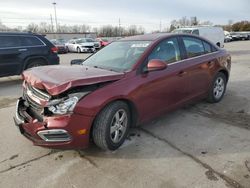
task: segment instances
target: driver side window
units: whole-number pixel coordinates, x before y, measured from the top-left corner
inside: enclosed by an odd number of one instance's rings
[[[161,42],[156,46],[150,55],[149,54],[148,61],[149,61],[153,59],[159,59],[166,62],[167,64],[175,62],[181,60],[180,50],[179,47],[177,38],[170,38],[172,39],[168,39]]]

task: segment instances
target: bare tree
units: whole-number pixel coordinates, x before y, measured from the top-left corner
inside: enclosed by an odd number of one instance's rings
[[[8,29],[6,25],[5,27],[4,23],[3,25],[0,19],[0,31],[7,31]]]
[[[39,30],[39,26],[38,25],[34,23],[30,23],[26,28],[27,31],[37,33]]]
[[[203,25],[213,25],[213,23],[209,21],[199,21],[197,17],[195,16],[196,17],[192,17],[189,19],[186,17],[182,17],[181,19],[177,20],[172,20],[171,22],[170,31],[171,31],[176,28],[184,27],[188,26]]]

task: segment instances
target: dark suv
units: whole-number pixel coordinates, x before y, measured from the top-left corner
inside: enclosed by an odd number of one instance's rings
[[[57,48],[50,42],[44,37],[40,35],[31,33],[0,33],[0,77],[5,76],[18,75],[22,73],[26,69],[37,66],[48,65],[52,65],[59,64],[59,58],[57,54]]]

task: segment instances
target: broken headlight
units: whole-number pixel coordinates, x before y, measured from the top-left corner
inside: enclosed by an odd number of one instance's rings
[[[68,97],[68,98],[59,99],[51,100],[47,105],[48,110],[54,114],[61,115],[66,114],[72,112],[76,105],[79,100],[83,97],[89,93],[90,92],[85,92],[83,93],[70,94]]]

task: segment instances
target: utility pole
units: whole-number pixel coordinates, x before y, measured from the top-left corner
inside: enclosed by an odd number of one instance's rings
[[[121,38],[121,22],[119,17],[119,34]]]
[[[52,15],[53,14],[50,14],[51,24],[51,31],[54,32],[53,20]]]
[[[52,3],[54,7],[55,18],[56,28],[56,32],[58,32],[58,25],[57,18],[56,5],[58,3],[54,2]]]
[[[160,25],[159,29],[160,27],[160,33],[162,30],[162,23],[160,19]]]

